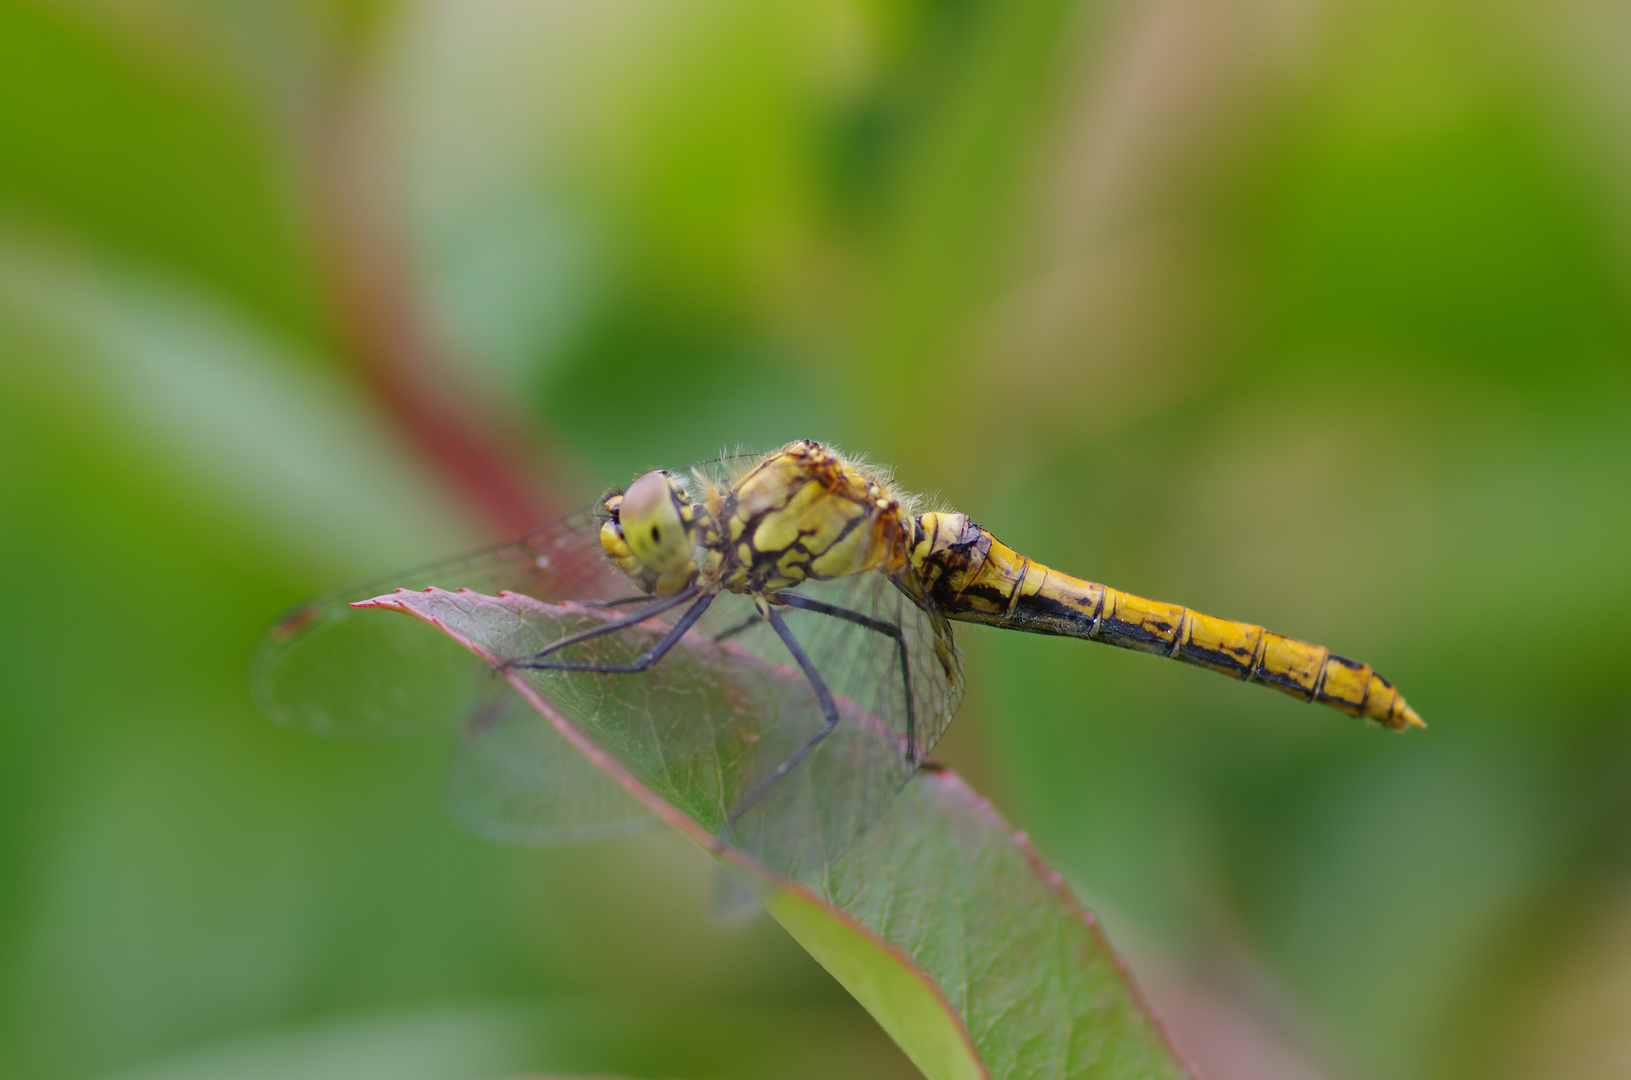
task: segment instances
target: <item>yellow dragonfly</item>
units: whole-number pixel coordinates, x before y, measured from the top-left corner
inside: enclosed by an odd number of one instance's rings
[[[883,472],[808,440],[769,453],[721,458],[682,470],[649,472],[584,511],[509,544],[329,594],[297,609],[270,630],[254,664],[252,685],[263,710],[286,724],[327,733],[367,736],[446,730],[464,734],[451,781],[455,809],[478,829],[503,838],[557,843],[622,831],[645,816],[537,717],[540,708],[585,731],[639,779],[734,841],[793,869],[840,848],[875,821],[936,744],[958,707],[964,682],[951,621],[1080,638],[1176,659],[1329,706],[1396,731],[1423,724],[1393,685],[1363,664],[1256,626],[1142,598],[1060,572],[1014,551],[960,512],[920,512]],[[484,664],[413,623],[376,610],[397,609],[447,628],[486,659]],[[491,675],[495,670],[523,681],[530,707]]]

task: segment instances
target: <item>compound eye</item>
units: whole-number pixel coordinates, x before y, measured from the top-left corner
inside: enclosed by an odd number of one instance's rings
[[[634,482],[624,494],[619,512],[619,519],[625,539],[634,555],[649,568],[663,574],[682,569],[692,558],[692,545],[680,513],[680,497],[665,472],[655,471],[646,474]]]

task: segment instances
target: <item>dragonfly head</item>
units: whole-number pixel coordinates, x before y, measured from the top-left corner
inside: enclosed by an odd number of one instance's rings
[[[604,505],[611,516],[602,527],[602,546],[624,572],[655,595],[671,595],[690,585],[696,576],[695,551],[696,508],[679,482],[665,471],[652,471],[639,478],[622,494],[609,497]]]

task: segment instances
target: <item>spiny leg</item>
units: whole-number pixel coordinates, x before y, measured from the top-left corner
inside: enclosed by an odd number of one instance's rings
[[[524,658],[519,658],[502,663],[499,668],[516,667],[534,667],[539,666],[530,663],[568,646],[625,628],[690,601],[701,591],[699,587],[693,587],[660,601],[656,604],[586,631],[563,638]]]
[[[665,655],[701,617],[715,597],[715,593],[710,592],[702,594],[674,626],[655,644],[635,660],[622,664],[587,664],[541,660],[534,657],[508,662],[502,666],[539,670],[555,670],[609,674],[618,673],[635,673],[647,670]],[[656,612],[649,609],[641,614],[642,619]],[[605,629],[597,629],[596,634],[618,627],[610,626]],[[640,619],[630,619],[623,622],[625,626]],[[669,602],[663,610],[678,605]],[[593,635],[579,635],[578,640]]]
[[[915,718],[908,649],[902,629],[898,624],[876,619],[855,611],[790,593],[777,593],[766,598],[771,604],[781,604],[846,620],[895,639],[901,668],[905,697],[907,758],[912,766],[918,765],[915,737]]]
[[[787,647],[814,690],[824,719],[822,726],[796,751],[773,770],[771,774],[752,789],[727,815],[724,835],[728,838],[742,815],[753,806],[779,781],[795,768],[835,729],[839,719],[839,712],[835,701],[816,668],[783,619],[775,610],[766,607],[763,615]]]

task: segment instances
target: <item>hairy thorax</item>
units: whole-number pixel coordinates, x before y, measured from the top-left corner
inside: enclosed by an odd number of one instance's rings
[[[793,587],[803,581],[839,578],[879,568],[892,572],[903,562],[912,526],[897,497],[882,481],[813,442],[801,442],[767,458],[727,490],[710,497],[700,546],[707,552],[700,574],[735,592],[760,593]]]

